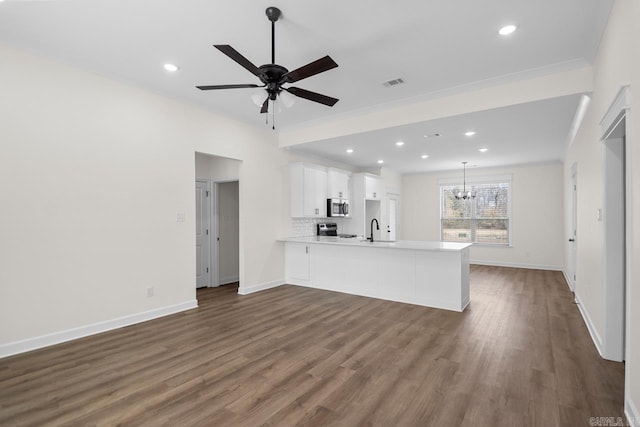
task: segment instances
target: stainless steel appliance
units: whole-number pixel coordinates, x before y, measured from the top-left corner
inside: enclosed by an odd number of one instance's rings
[[[329,236],[345,238],[354,238],[357,236],[353,234],[337,234],[337,223],[318,223],[316,227],[318,236]]]
[[[316,229],[317,227],[317,235],[320,236],[337,236],[337,224],[335,223],[318,223]]]
[[[327,200],[327,217],[345,217],[349,216],[349,201],[344,199],[337,199],[331,198]]]

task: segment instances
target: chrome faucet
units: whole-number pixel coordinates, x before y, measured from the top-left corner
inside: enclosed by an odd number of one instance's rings
[[[371,232],[370,236],[368,240],[373,243],[374,242],[373,233],[373,224],[375,220],[376,226],[376,230],[379,230],[379,224],[377,219],[375,218],[373,218],[371,222]]]

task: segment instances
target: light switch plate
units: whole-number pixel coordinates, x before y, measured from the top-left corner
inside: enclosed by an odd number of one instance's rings
[[[186,216],[184,212],[177,212],[176,217],[176,221],[179,222],[185,222]]]

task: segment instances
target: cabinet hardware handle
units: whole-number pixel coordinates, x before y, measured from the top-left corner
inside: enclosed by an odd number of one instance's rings
[[[310,253],[309,252],[309,247],[307,246],[305,247],[306,251],[306,254]]]

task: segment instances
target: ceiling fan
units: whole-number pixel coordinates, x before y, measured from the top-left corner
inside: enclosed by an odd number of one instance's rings
[[[229,45],[213,45],[219,50],[240,65],[259,78],[263,84],[240,84],[196,86],[200,90],[234,89],[243,88],[265,88],[267,96],[261,107],[260,113],[268,113],[269,101],[276,101],[281,92],[285,91],[295,96],[329,106],[335,105],[339,99],[296,87],[286,87],[282,85],[293,83],[312,76],[329,70],[339,65],[328,55],[292,71],[275,63],[275,23],[281,15],[281,11],[275,7],[268,7],[265,12],[271,22],[272,32],[272,48],[271,63],[257,67],[242,55]]]

